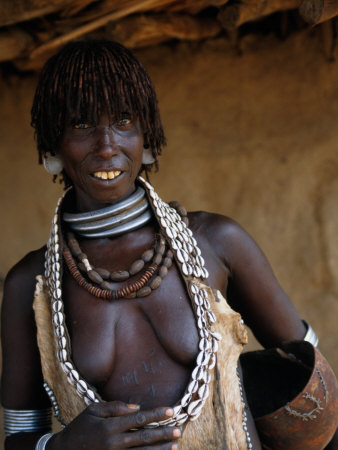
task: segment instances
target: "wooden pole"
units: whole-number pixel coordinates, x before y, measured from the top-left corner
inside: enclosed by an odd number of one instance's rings
[[[330,19],[338,15],[338,0],[303,0],[299,8],[300,14],[305,21],[312,25],[318,24],[325,21]]]
[[[228,3],[229,0],[207,0],[207,4],[208,2],[211,6],[215,6],[219,7],[222,6],[227,3]]]
[[[244,23],[258,19],[266,15],[279,11],[283,11],[300,7],[301,0],[240,0],[238,2],[227,4],[220,8],[218,17],[225,29],[230,30],[238,27]]]
[[[145,0],[141,1],[138,1],[130,6],[117,11],[115,11],[80,27],[70,32],[56,38],[42,45],[31,52],[30,59],[38,58],[42,53],[48,53],[74,39],[78,38],[103,26],[112,21],[115,21],[135,12],[142,11],[159,5],[159,3],[172,3],[173,0],[159,2],[159,0]]]
[[[155,45],[161,42],[171,39],[197,40],[216,36],[222,29],[221,24],[215,19],[210,18],[194,17],[184,14],[158,14],[154,15],[139,15],[126,18],[113,25],[111,33],[109,37],[131,48],[142,47],[150,45]],[[103,36],[107,38],[108,28]]]

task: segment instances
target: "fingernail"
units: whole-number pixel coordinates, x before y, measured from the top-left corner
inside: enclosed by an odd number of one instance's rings
[[[140,405],[134,404],[128,404],[128,406],[127,404],[128,408],[135,410],[136,410],[140,409]]]
[[[165,412],[166,416],[170,417],[174,415],[174,412],[172,408],[168,408]]]
[[[179,437],[181,436],[181,432],[179,428],[175,428],[173,431],[173,436],[175,437]]]

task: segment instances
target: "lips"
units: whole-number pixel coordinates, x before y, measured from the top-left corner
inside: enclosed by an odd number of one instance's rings
[[[92,174],[93,177],[102,180],[112,180],[118,177],[122,172],[119,170],[111,170],[109,171],[97,171]]]

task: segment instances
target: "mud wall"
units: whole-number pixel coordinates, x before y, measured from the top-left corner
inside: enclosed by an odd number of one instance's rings
[[[228,215],[240,222],[256,240],[267,255],[282,285],[294,302],[302,317],[310,321],[320,338],[322,349],[338,373],[337,337],[338,297],[338,168],[338,78],[337,63],[328,62],[320,39],[307,30],[281,41],[272,36],[248,38],[241,43],[243,52],[240,56],[224,39],[193,45],[182,44],[147,49],[137,53],[150,72],[158,91],[162,116],[169,141],[161,160],[160,172],[151,178],[162,196],[168,200],[176,199],[192,210],[203,209]],[[29,125],[29,112],[36,81],[34,75],[23,78],[12,77],[1,81],[0,123],[1,133],[0,149],[1,179],[2,241],[0,257],[0,271],[3,278],[11,266],[28,251],[45,243],[56,200],[62,188],[52,183],[50,177],[38,166],[32,130]]]

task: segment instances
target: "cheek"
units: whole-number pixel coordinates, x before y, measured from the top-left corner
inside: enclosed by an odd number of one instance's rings
[[[83,153],[86,147],[83,143],[76,142],[76,143],[67,141],[69,140],[64,140],[61,144],[58,152],[60,156],[63,161],[66,172],[72,172],[75,168],[79,166],[84,157]]]
[[[74,167],[76,166],[76,160],[75,160],[70,152],[66,152],[68,153],[66,154],[63,152],[61,152],[61,157],[63,161],[65,171],[70,177],[74,171]]]
[[[133,147],[133,153],[132,158],[134,162],[135,165],[140,166],[142,165],[143,149],[144,144],[143,142],[143,138],[136,138]]]
[[[80,171],[81,162],[76,159],[73,155],[68,152],[66,153],[68,154],[61,153],[61,157],[63,162],[64,170],[67,175],[73,183],[74,184],[81,184],[81,169]]]

